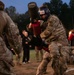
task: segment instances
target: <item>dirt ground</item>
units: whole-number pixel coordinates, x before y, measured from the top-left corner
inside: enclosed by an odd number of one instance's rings
[[[15,73],[17,74],[15,75],[36,75],[36,71],[38,66],[40,62],[32,61],[30,62],[25,64],[19,65],[16,64],[14,68],[13,68]],[[43,74],[46,75],[53,75],[53,71],[54,72],[50,65],[51,65],[49,62],[47,69],[47,74]],[[69,65],[69,68],[72,68],[72,71],[67,72],[67,74],[65,75],[74,75],[74,65]]]
[[[20,65],[15,65],[14,70],[16,74],[17,75],[36,75],[36,71],[38,66],[40,62],[33,62],[35,61],[24,64]],[[44,75],[50,75],[48,74],[53,75],[52,72],[53,74],[53,71],[51,67],[50,68],[50,64],[48,65],[49,71],[47,68],[47,74]]]

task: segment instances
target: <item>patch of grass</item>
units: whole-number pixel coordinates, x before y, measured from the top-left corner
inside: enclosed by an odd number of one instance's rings
[[[36,56],[35,50],[30,50],[30,60],[34,61],[35,59],[36,61],[36,57],[35,54]],[[21,54],[20,60],[22,63],[23,55],[23,50]],[[16,61],[18,60],[14,54],[13,56],[13,60]]]
[[[30,58],[31,60],[35,60],[36,58],[35,54],[36,56],[35,50],[30,50]]]

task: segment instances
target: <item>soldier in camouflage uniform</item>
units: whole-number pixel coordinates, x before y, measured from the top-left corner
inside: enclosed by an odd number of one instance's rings
[[[69,59],[69,52],[68,41],[66,36],[66,32],[64,28],[62,23],[61,22],[58,18],[59,17],[54,16],[56,15],[51,15],[49,10],[44,4],[43,6],[39,8],[39,11],[41,19],[45,21],[44,22],[43,25],[46,26],[42,33],[40,34],[42,35],[40,35],[43,40],[49,44],[48,48],[49,50],[49,52],[45,52],[44,57],[43,55],[43,59],[39,66],[38,66],[36,75],[44,75],[42,74],[46,73],[47,66],[51,59],[52,61],[52,67],[54,71],[54,75],[64,75],[62,74],[66,71],[67,67],[67,62]]]
[[[4,39],[4,36],[2,35],[6,35],[8,39],[9,43],[12,49],[13,48],[16,52],[17,54],[21,54],[20,53],[22,49],[22,43],[21,38],[19,34],[19,31],[17,27],[11,19],[7,14],[7,13],[4,12],[4,3],[0,1],[0,75],[16,75],[12,72],[13,60],[13,56],[11,52],[6,46]]]

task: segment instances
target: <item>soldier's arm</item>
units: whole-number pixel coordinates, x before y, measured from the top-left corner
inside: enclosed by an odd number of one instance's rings
[[[48,38],[46,37],[52,36],[52,32],[54,32],[56,28],[59,23],[59,19],[55,16],[53,16],[47,21],[48,23],[46,28],[41,34],[42,39],[43,38]]]
[[[40,34],[41,38],[44,38],[42,39],[46,38],[51,35],[53,29],[53,25],[51,25],[50,21],[47,25],[47,26],[44,31]],[[46,25],[46,24],[45,23],[45,25]]]
[[[19,29],[18,29],[17,25],[15,25],[11,18],[6,14],[7,25],[6,29],[7,28],[6,34],[8,35],[8,39],[11,47],[12,49],[13,47],[17,54],[19,54],[21,52],[22,48],[22,39],[19,33]]]

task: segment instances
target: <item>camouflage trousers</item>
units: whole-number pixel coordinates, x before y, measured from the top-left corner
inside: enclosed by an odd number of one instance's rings
[[[36,46],[35,45],[36,57],[37,62],[38,61],[42,61],[43,57],[43,50],[38,50]]]
[[[11,67],[13,66],[13,56],[9,49],[6,47],[5,43],[1,37],[0,38],[0,75],[15,75],[12,71]]]
[[[63,57],[58,57],[60,58],[55,57],[57,58],[53,58],[52,65],[53,71],[54,69],[54,74],[52,75],[64,75],[64,74],[67,69],[67,63],[65,61]]]
[[[43,59],[37,69],[36,75],[43,75],[45,72],[46,74],[47,66],[50,60],[49,55],[49,53],[47,51],[45,54],[44,52]]]
[[[42,62],[40,64],[37,69],[36,75],[43,75],[44,72],[45,74],[47,67],[48,64],[51,60],[52,58],[52,67],[54,71],[54,75],[63,75],[63,74],[67,68],[67,64],[65,60],[66,58],[67,60],[68,55],[65,55],[61,57],[59,51],[59,47],[60,48],[58,44],[54,42],[53,42],[49,45],[49,49],[50,53],[46,52],[44,54]],[[67,54],[67,52],[65,50],[63,53]],[[61,51],[62,49],[63,48],[60,49]],[[61,72],[62,72],[62,73],[61,74]]]

